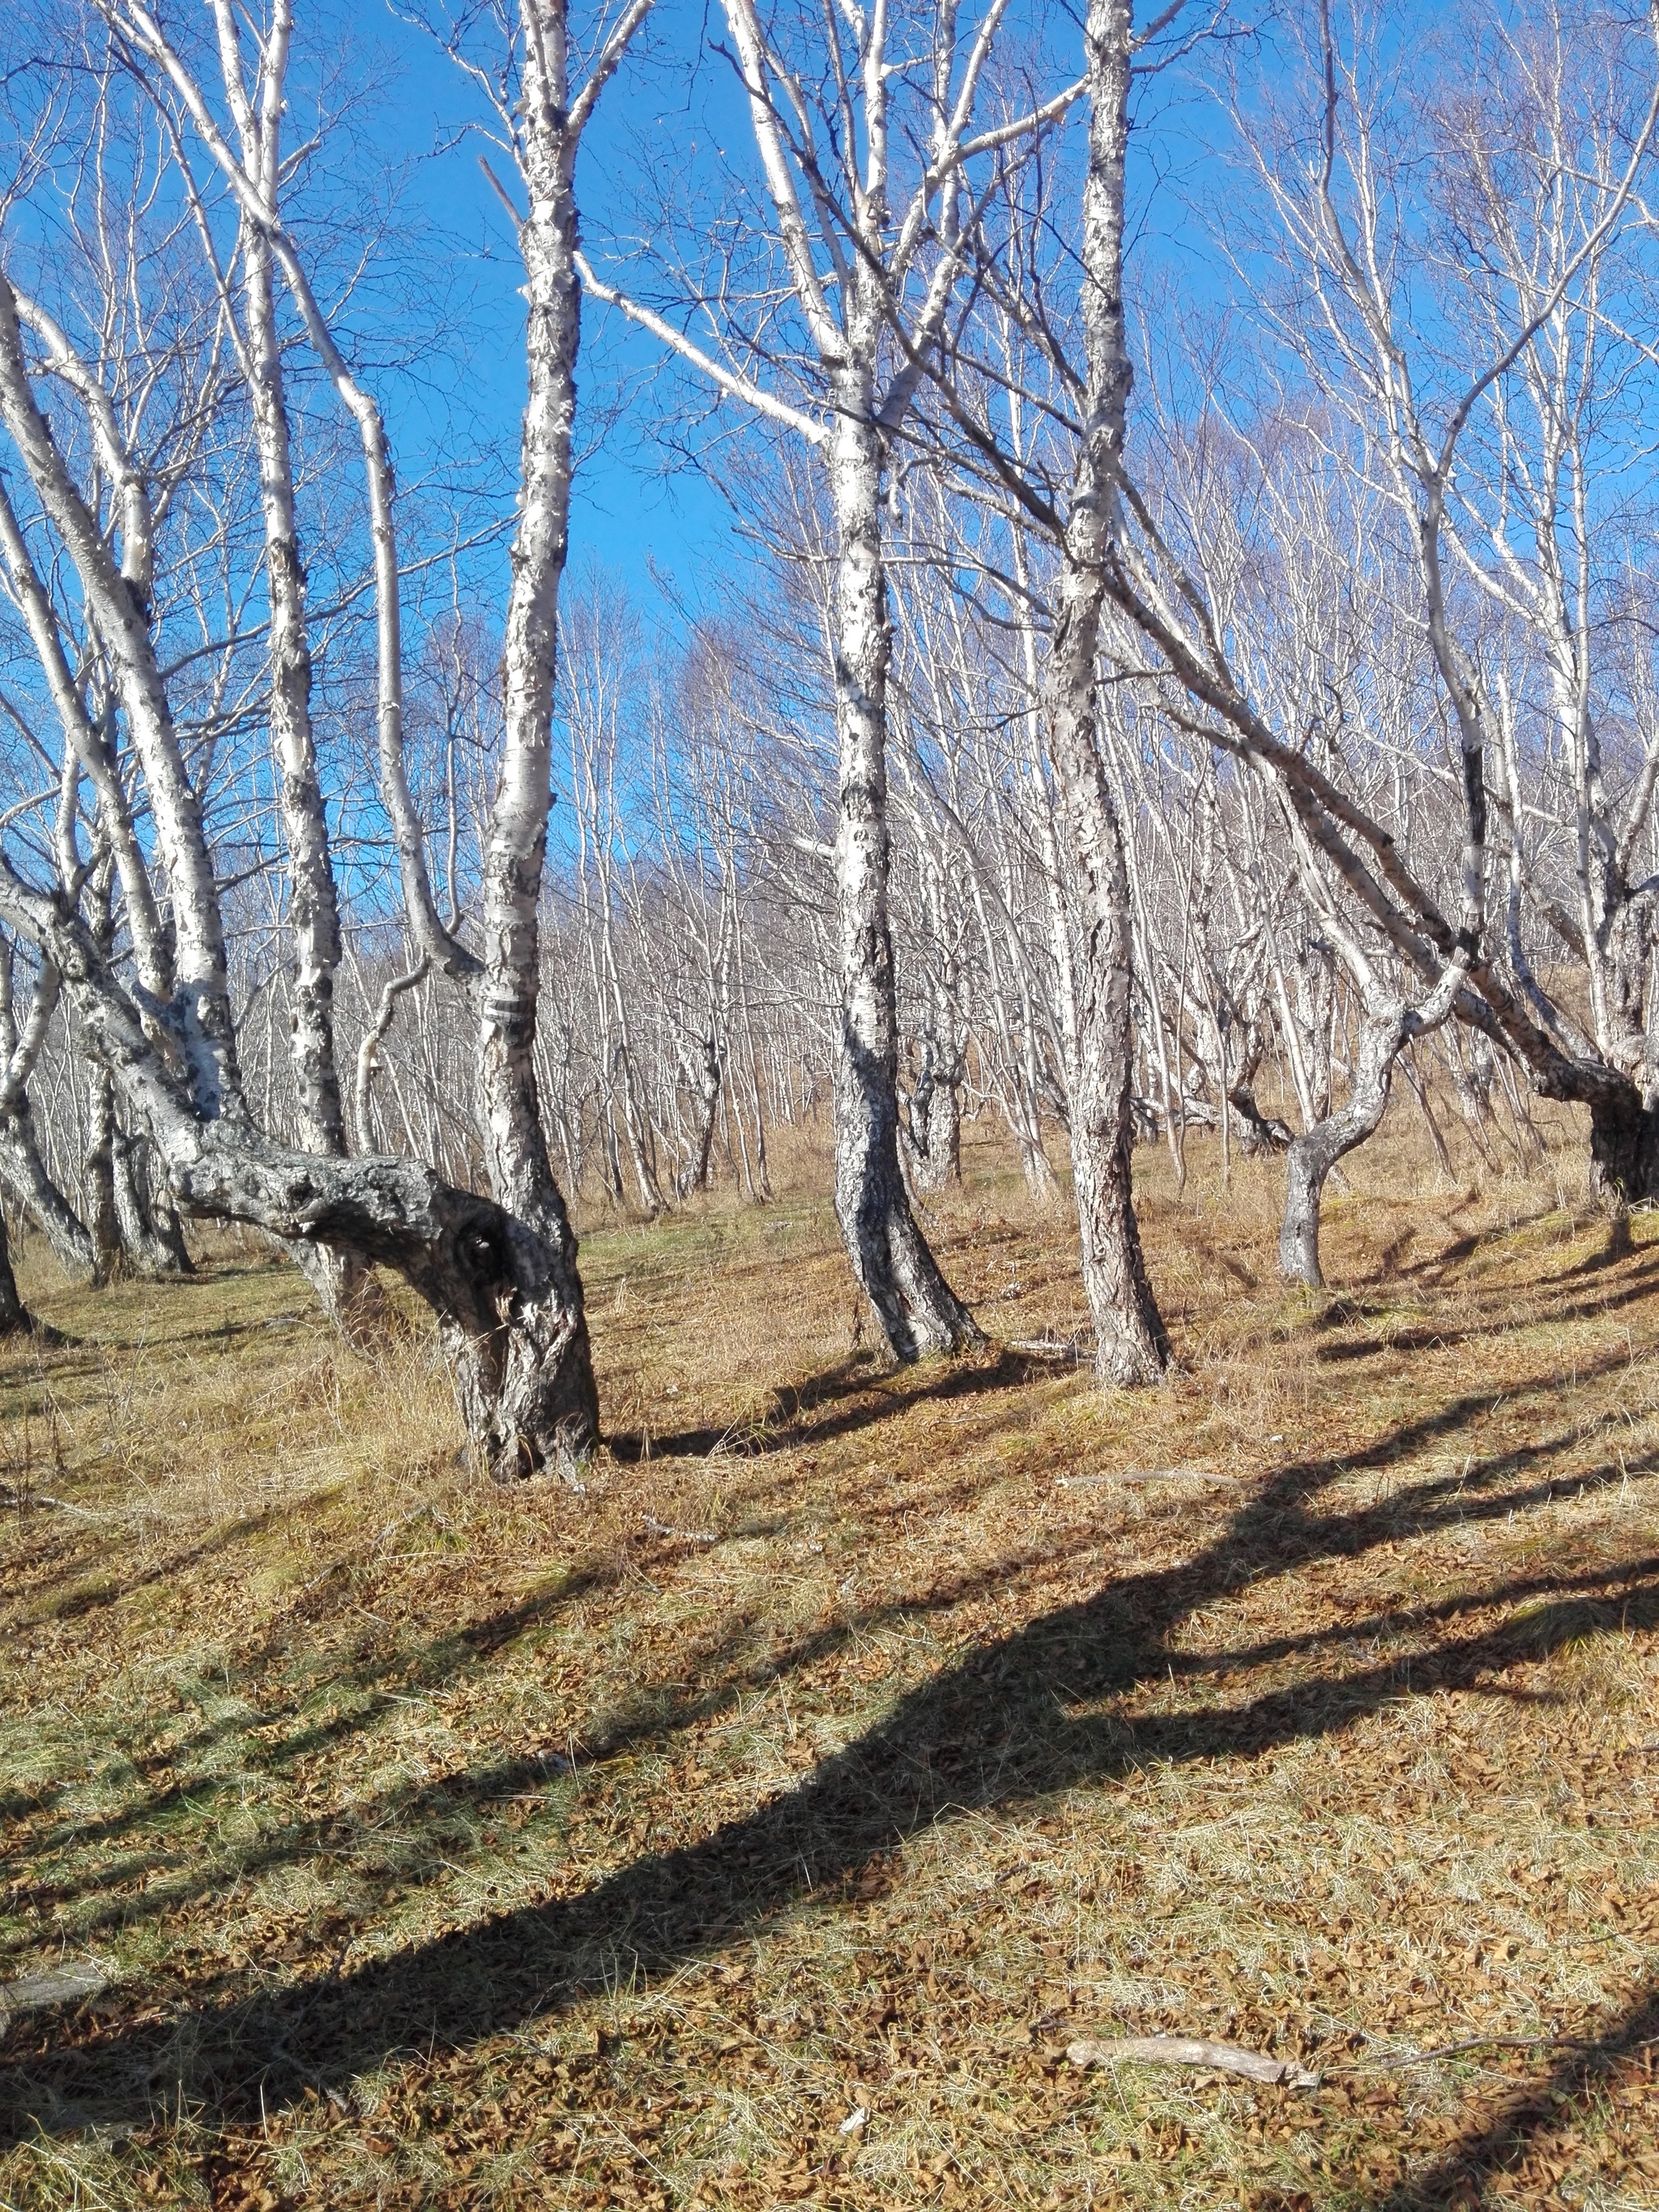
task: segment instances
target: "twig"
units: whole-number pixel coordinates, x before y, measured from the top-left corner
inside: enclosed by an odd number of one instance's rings
[[[1044,1339],[1008,1341],[1006,1349],[1020,1355],[1054,1358],[1078,1365],[1088,1364],[1094,1356],[1087,1350],[1073,1343]]]
[[[1545,2049],[1594,2050],[1601,2046],[1594,2039],[1550,2036],[1526,2037],[1493,2035],[1473,2037],[1425,2051],[1403,2054],[1331,2068],[1329,2072],[1344,2075],[1397,2070],[1407,2067],[1432,2063],[1475,2050],[1489,2048],[1527,2050]],[[1659,2046],[1659,2038],[1650,2038],[1628,2046],[1632,2051]]]
[[[672,1528],[662,1523],[647,1513],[641,1513],[641,1519],[648,1533],[665,1538],[699,1544],[714,1544],[720,1540],[719,1532],[696,1532]]]
[[[20,1491],[5,1486],[0,1488],[0,1504],[23,1509],[32,1505],[60,1510],[92,1521],[118,1517],[85,1508],[47,1493]]]

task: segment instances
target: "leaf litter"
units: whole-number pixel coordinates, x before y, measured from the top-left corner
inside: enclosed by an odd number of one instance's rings
[[[985,1162],[935,1224],[948,1267],[1012,1350],[894,1377],[848,1347],[844,1279],[824,1207],[602,1231],[584,1243],[612,1439],[580,1498],[554,1484],[504,1496],[461,1476],[442,1375],[417,1337],[367,1363],[332,1345],[289,1273],[226,1259],[176,1291],[28,1292],[74,1342],[7,1358],[3,1979],[107,1974],[9,2022],[0,2110],[0,2194],[9,2204],[732,2205],[1232,2204],[1278,2211],[1574,2203],[1606,2212],[1659,2202],[1659,1880],[1652,1716],[1659,1708],[1659,1342],[1647,1295],[1659,1244],[1587,1273],[1602,1231],[1528,1186],[1494,1184],[1479,1203],[1394,1202],[1379,1188],[1331,1224],[1340,1308],[1238,1290],[1206,1251],[1254,1262],[1271,1236],[1273,1180],[1239,1167],[1226,1208],[1147,1182],[1146,1237],[1185,1371],[1154,1399],[1108,1399],[1042,1346],[1080,1340],[1069,1239]],[[1279,2083],[1170,2066],[1073,2066],[1068,2045],[1229,2044],[1291,2073]],[[50,1483],[79,1513],[28,1508],[44,1420],[56,1425]],[[1416,1226],[1410,1276],[1378,1271],[1403,1221]],[[1157,1468],[1227,1471],[1227,1483],[1125,1479]],[[111,1451],[110,1405],[144,1409]]]

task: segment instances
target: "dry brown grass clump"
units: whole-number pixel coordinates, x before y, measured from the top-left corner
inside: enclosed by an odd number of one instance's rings
[[[39,1273],[27,1289],[70,1344],[8,1350],[3,1371],[3,1978],[93,1959],[112,1976],[96,2000],[12,2021],[0,2094],[0,2202],[9,2206],[1081,2205],[1426,2212],[1431,2206],[1658,2205],[1659,1316],[1656,1231],[1612,1264],[1564,1152],[1562,1179],[1438,1189],[1399,1136],[1363,1157],[1330,1215],[1330,1301],[1287,1297],[1271,1268],[1277,1171],[1241,1164],[1224,1195],[1206,1158],[1178,1202],[1160,1157],[1141,1154],[1149,1249],[1184,1365],[1162,1393],[1102,1397],[1068,1364],[1008,1352],[893,1375],[854,1341],[854,1299],[817,1197],[593,1234],[584,1254],[612,1442],[580,1497],[551,1485],[496,1493],[465,1477],[444,1382],[417,1332],[368,1363],[326,1336],[296,1275],[228,1251],[194,1284],[71,1296]],[[1074,1337],[1083,1323],[1067,1222],[1036,1214],[988,1152],[935,1222],[945,1264],[1000,1341]],[[1062,2055],[1075,2035],[1216,2035],[1307,2061],[1316,2094],[1130,2067],[1079,2074]]]

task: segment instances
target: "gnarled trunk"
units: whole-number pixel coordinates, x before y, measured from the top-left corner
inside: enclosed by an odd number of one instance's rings
[[[1590,1147],[1592,1178],[1608,1213],[1615,1251],[1628,1248],[1630,1209],[1634,1205],[1659,1198],[1659,1101],[1647,1104],[1636,1084],[1615,1079],[1598,1088],[1590,1101]]]
[[[835,1080],[836,1211],[854,1270],[895,1356],[904,1362],[930,1352],[957,1350],[982,1340],[971,1315],[951,1289],[915,1220],[899,1164],[896,995],[889,908],[890,844],[887,808],[886,692],[891,642],[879,514],[883,453],[868,370],[854,368],[837,380],[831,485],[840,540],[835,594],[835,687],[839,748],[840,806],[836,854],[839,900],[842,1006]]]

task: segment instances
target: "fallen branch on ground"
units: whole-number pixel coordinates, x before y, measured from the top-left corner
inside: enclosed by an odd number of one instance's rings
[[[0,1506],[15,1507],[20,1510],[33,1506],[60,1510],[89,1520],[95,1521],[116,1516],[97,1512],[44,1492],[21,1491],[0,1485]]]
[[[0,2033],[3,2033],[16,2015],[42,2009],[58,2003],[78,2002],[101,1993],[112,1978],[106,1970],[92,1963],[62,1969],[0,1984]]]
[[[647,1513],[641,1513],[641,1520],[648,1533],[663,1538],[699,1544],[712,1544],[720,1541],[719,1532],[698,1532],[672,1528],[662,1523]]]
[[[1172,1467],[1168,1468],[1109,1470],[1069,1477],[1057,1477],[1055,1487],[1072,1488],[1112,1483],[1134,1484],[1168,1480],[1233,1484],[1240,1478],[1196,1467]]]
[[[1125,2060],[1150,2064],[1203,2067],[1242,2075],[1258,2081],[1302,2089],[1317,2088],[1321,2078],[1293,2060],[1279,2060],[1236,2045],[1206,2039],[1162,2035],[1101,2041],[1085,2039],[1072,2043],[1066,2054],[1072,2063],[1080,2068]]]

